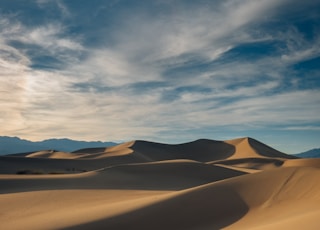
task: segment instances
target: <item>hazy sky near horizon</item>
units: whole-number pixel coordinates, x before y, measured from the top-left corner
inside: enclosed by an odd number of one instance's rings
[[[141,139],[172,143],[177,143],[203,138],[223,140],[244,136],[250,136],[288,153],[294,153],[320,146],[320,0],[314,0],[152,0],[148,1],[120,0],[29,0],[0,0],[0,106],[1,135],[16,136],[31,140],[66,137],[81,140],[121,141],[135,139]]]

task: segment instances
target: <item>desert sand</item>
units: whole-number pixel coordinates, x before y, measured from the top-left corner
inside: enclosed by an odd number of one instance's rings
[[[299,159],[276,150],[252,138],[240,138],[235,140],[219,141],[203,139],[188,143],[173,145],[141,141],[133,141],[107,148],[83,149],[70,153],[61,152],[53,150],[44,150],[39,152],[0,156],[0,229],[34,229],[198,229],[260,229],[320,229],[320,159]]]

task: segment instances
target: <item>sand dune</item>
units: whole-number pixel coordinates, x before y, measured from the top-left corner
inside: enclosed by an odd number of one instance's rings
[[[258,227],[276,226],[280,223],[286,227],[283,222],[289,222],[290,227],[290,220],[297,218],[311,220],[314,226],[320,227],[316,223],[318,218],[314,213],[320,213],[318,205],[320,201],[320,197],[319,193],[320,185],[314,185],[314,181],[320,178],[320,170],[295,168],[289,168],[255,174],[246,175],[228,180],[197,187],[174,193],[152,204],[112,218],[107,218],[89,223],[69,228],[67,229],[98,229],[104,226],[113,229],[127,229],[134,225],[137,229],[219,229],[223,228],[230,229],[248,229]],[[300,180],[305,177],[309,178],[306,180]],[[306,215],[309,211],[312,215]]]
[[[47,150],[43,151],[40,151],[29,154],[28,154],[24,157],[33,158],[47,158],[64,159],[75,159],[79,157],[78,155],[72,154],[69,153],[52,150]]]
[[[112,147],[83,149],[70,153],[49,150],[11,156],[0,157],[0,229],[7,229],[215,229],[319,229],[320,203],[320,159],[301,159],[282,153],[251,138],[240,138],[235,140],[217,141],[203,139],[188,143],[172,145],[142,141],[133,141]]]
[[[282,153],[266,145],[251,138],[240,138],[238,139],[223,141],[217,141],[204,139],[200,139],[192,142],[172,145],[145,141],[133,141],[124,143],[119,145],[106,148],[95,148],[81,149],[70,153],[66,153],[53,150],[48,150],[25,154],[21,157],[44,158],[76,159],[80,158],[89,159],[105,158],[132,154],[149,161],[153,161],[179,159],[188,159],[203,162],[228,159],[251,158],[278,158],[295,159],[296,157]],[[22,156],[17,153],[16,156]]]
[[[308,166],[311,167],[315,167],[320,168],[320,158],[311,159],[309,158],[307,159],[301,159],[287,160],[284,162],[283,167],[288,167],[297,166],[304,167]]]
[[[273,169],[279,167],[280,167],[284,164],[285,160],[284,159],[276,158],[238,158],[234,159],[226,160],[209,162],[207,163],[214,164],[219,164],[237,167],[238,168],[250,169],[261,170]]]
[[[249,158],[265,157],[274,158],[283,158],[294,159],[297,157],[290,155],[286,154],[276,150],[258,141],[251,138],[240,138],[238,139],[226,141],[225,142],[234,146],[235,148],[235,153],[227,159]]]
[[[187,160],[170,160],[168,161],[156,162],[152,163],[136,164],[121,165],[84,173],[63,175],[26,175],[12,176],[8,177],[8,175],[0,176],[0,193],[8,193],[32,191],[51,190],[57,189],[61,190],[80,189],[113,189],[117,190],[121,189],[146,190],[180,190],[224,179],[246,174],[245,172],[214,165],[209,165],[198,162]]]

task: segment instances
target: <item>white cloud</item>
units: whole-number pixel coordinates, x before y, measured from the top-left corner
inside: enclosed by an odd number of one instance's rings
[[[296,130],[300,131],[298,130],[304,131],[308,131],[312,130],[316,131],[320,131],[320,127],[318,126],[312,126],[302,125],[300,126],[289,126],[282,129],[287,130],[291,130],[298,131]]]
[[[295,63],[314,58],[320,56],[320,37],[318,33],[315,33],[315,37],[311,41],[305,38],[305,36],[295,28],[291,27],[288,31],[283,32],[278,35],[278,39],[285,41],[286,47],[287,48],[284,52],[284,53],[281,57],[282,60],[287,64],[295,64]]]
[[[58,1],[56,2],[58,7],[62,13],[63,16],[67,18],[71,17],[72,15],[69,10],[67,6],[60,0],[56,0]]]
[[[212,108],[208,108],[208,103],[200,106],[190,107],[191,111],[184,116],[185,120],[185,124],[196,124],[201,127],[209,126],[213,127],[226,126],[240,126],[245,127],[249,125],[257,125],[261,127],[265,127],[269,125],[281,125],[282,127],[287,125],[294,124],[298,126],[311,122],[319,122],[319,119],[317,115],[320,111],[319,107],[314,105],[319,104],[319,92],[310,90],[311,91],[300,91],[284,93],[270,96],[260,96],[241,99],[235,102],[229,104],[225,104]]]
[[[218,57],[223,51],[227,51],[231,46],[230,42],[242,42],[236,39],[237,35],[236,31],[251,21],[259,19],[261,11],[267,11],[275,1],[246,1],[241,4],[233,2],[228,6],[215,5],[216,10],[212,13],[212,8],[206,8],[206,6],[197,6],[191,9],[179,8],[179,4],[173,9],[173,13],[169,14],[162,18],[153,18],[149,15],[144,13],[136,14],[136,12],[126,17],[128,20],[122,22],[121,28],[115,31],[113,35],[118,45],[114,48],[119,51],[127,54],[127,57],[138,58],[147,63],[154,61],[177,57],[185,54],[196,53],[214,58]]]
[[[64,35],[65,27],[58,23],[51,23],[34,27],[35,28],[25,27],[22,23],[15,20],[14,17],[6,18],[2,17],[0,20],[0,24],[3,28],[0,32],[0,50],[5,56],[1,55],[2,62],[7,62],[14,58],[24,62],[22,64],[26,66],[30,65],[32,56],[28,55],[28,49],[32,49],[33,55],[50,55],[63,61],[67,62],[71,65],[79,61],[80,54],[85,51],[84,47],[80,44],[81,37],[74,38]],[[25,46],[21,48],[14,48],[16,47],[10,43],[17,42],[21,43]]]

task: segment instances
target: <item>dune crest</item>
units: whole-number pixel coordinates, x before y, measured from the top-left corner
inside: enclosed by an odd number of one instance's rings
[[[245,138],[241,138],[230,140],[225,141],[225,142],[234,146],[235,148],[235,153],[230,157],[227,159],[251,158],[283,158],[294,159],[297,157],[283,153],[264,144],[252,138],[247,137]]]

